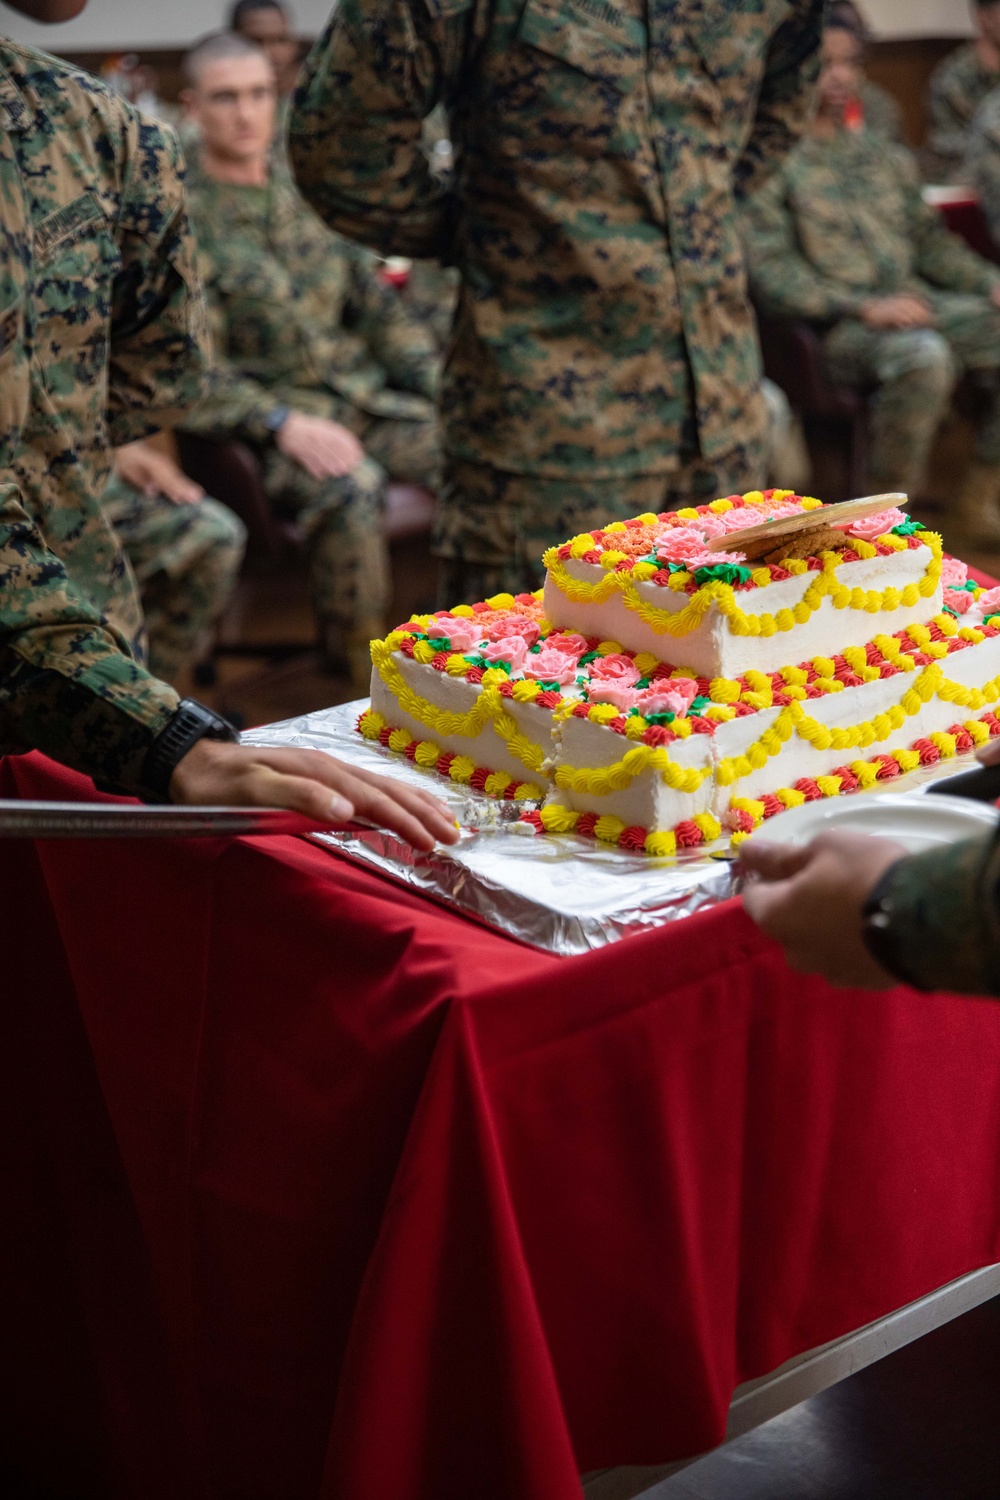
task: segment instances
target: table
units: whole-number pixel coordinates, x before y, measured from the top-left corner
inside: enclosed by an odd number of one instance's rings
[[[735,903],[576,959],[539,954],[423,901],[301,839],[151,844],[0,843],[5,918],[4,1123],[3,1193],[23,1236],[3,1230],[0,1314],[11,1327],[0,1391],[17,1397],[3,1441],[71,1448],[75,1435],[96,1429],[94,1466],[141,1500],[203,1494],[258,1500],[580,1500],[578,1472],[671,1461],[721,1440],[733,1387],[1000,1257],[1000,1005],[945,996],[840,992],[794,975]],[[31,755],[0,765],[0,796],[91,797],[86,780]]]

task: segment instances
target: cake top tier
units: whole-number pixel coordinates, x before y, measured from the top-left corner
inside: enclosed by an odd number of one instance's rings
[[[751,666],[768,672],[791,660],[868,640],[876,630],[927,622],[941,609],[940,539],[896,508],[847,521],[837,507],[828,508],[836,526],[824,524],[822,502],[780,489],[714,500],[708,505],[655,515],[650,513],[581,535],[546,553],[545,613],[554,624],[617,639],[632,650],[653,652],[660,660],[696,668],[701,675],[738,675]],[[750,559],[740,547],[740,532],[753,528],[759,542],[761,527],[775,527],[775,552]],[[782,530],[781,522],[815,515],[815,527],[795,537]]]

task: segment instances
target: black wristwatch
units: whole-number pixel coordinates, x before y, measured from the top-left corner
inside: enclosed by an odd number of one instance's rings
[[[862,909],[862,929],[864,940],[871,954],[882,967],[905,983],[917,988],[925,988],[908,970],[902,955],[899,937],[893,926],[894,908],[892,892],[893,876],[899,860],[886,870],[871,891]]]
[[[194,699],[185,698],[149,748],[144,761],[141,776],[143,801],[166,804],[169,800],[169,784],[174,768],[197,741],[204,738],[220,741],[238,742],[240,734],[228,720]]]

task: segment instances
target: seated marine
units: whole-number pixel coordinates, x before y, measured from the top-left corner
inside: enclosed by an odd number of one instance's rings
[[[958,47],[938,65],[931,77],[927,95],[928,133],[923,175],[930,181],[948,183],[964,181],[963,166],[968,143],[968,134],[974,117],[988,94],[1000,84],[1000,0],[970,0],[977,35],[973,40]]]
[[[409,316],[394,291],[379,281],[374,256],[327,230],[270,158],[275,112],[275,78],[271,62],[252,42],[223,32],[198,45],[188,57],[185,104],[202,137],[197,166],[190,179],[190,200],[214,343],[214,361],[206,397],[185,420],[185,429],[207,435],[236,436],[253,446],[260,457],[265,490],[275,505],[294,515],[310,539],[312,596],[325,656],[331,666],[347,662],[357,688],[366,688],[369,676],[368,639],[384,634],[389,574],[380,520],[389,477],[436,488],[440,458],[434,404],[440,358],[429,332]]]
[[[244,555],[246,535],[242,522],[229,508],[206,496],[201,486],[186,476],[169,454],[148,440],[138,440],[113,450],[111,474],[101,503],[136,577],[144,617],[149,671],[176,687],[187,686],[187,676],[209,632],[223,612],[231,596]]]
[[[975,254],[922,199],[915,160],[909,152],[867,131],[844,128],[844,101],[856,91],[861,49],[853,31],[830,19],[825,26],[817,107],[810,129],[781,170],[746,207],[745,236],[750,279],[756,302],[771,314],[809,320],[821,331],[828,374],[836,384],[876,390],[871,401],[870,483],[875,490],[916,492],[933,439],[960,374],[984,371],[989,388],[988,409],[977,432],[974,458],[957,499],[957,519],[971,539],[1000,542],[1000,268]]]

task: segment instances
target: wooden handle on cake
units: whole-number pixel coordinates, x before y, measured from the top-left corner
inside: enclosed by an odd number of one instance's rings
[[[887,509],[905,507],[909,498],[900,492],[889,492],[821,507],[793,516],[732,531],[709,541],[706,548],[709,552],[735,550],[743,552],[749,560],[769,556],[782,547],[789,548],[783,555],[799,557],[813,555],[811,550],[801,551],[809,533],[818,533],[815,539],[821,548],[832,540],[824,534],[832,530],[842,530],[855,521]]]

